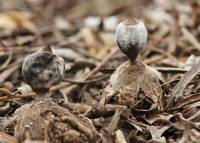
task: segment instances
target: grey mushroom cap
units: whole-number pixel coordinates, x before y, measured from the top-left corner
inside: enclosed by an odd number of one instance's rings
[[[139,20],[135,19],[129,19],[127,20],[122,22],[118,24],[117,28],[116,29],[116,39],[119,47],[121,51],[131,59],[131,60],[135,60],[138,55],[139,52],[146,46],[148,34],[145,26],[143,22]]]

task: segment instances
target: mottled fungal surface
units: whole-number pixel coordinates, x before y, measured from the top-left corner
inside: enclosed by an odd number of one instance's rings
[[[148,34],[145,26],[143,22],[139,20],[135,19],[133,19],[129,18],[128,20],[124,21],[119,24],[118,25],[116,31],[116,38],[118,45],[120,49],[129,59],[134,60],[135,60],[138,55],[139,52],[146,46]]]
[[[24,60],[22,68],[22,74],[24,78],[25,81],[32,87],[34,91],[41,92],[47,91],[52,85],[57,84],[62,80],[64,76],[65,70],[64,60],[60,57],[56,55],[52,52],[51,47],[47,46],[47,47],[40,50],[26,57]]]

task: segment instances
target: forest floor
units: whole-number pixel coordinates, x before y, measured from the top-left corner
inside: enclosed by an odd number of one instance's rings
[[[134,142],[143,143],[152,143],[156,142],[161,143],[200,143],[200,23],[200,2],[196,0],[175,0],[171,1],[161,0],[142,0],[138,1],[134,0],[72,0],[20,0],[16,1],[10,0],[0,0],[0,142],[12,143],[23,142],[31,143],[34,140],[40,140],[37,136],[42,136],[45,142],[75,142],[130,143]],[[109,78],[120,65],[129,60],[119,49],[115,37],[115,31],[118,23],[130,17],[135,17],[143,21],[148,31],[148,40],[147,45],[139,55],[138,60],[160,72],[162,76],[158,86],[148,87],[148,91],[141,87],[150,81],[145,78],[141,78],[141,85],[135,93],[129,94],[125,97],[134,96],[134,103],[127,104],[116,101],[115,97],[109,100],[104,90],[108,85]],[[38,96],[23,79],[21,70],[23,61],[26,56],[38,50],[47,46],[51,46],[55,54],[62,57],[65,62],[65,79],[59,84],[51,87],[48,94],[51,98],[43,98],[39,101],[34,98]],[[162,90],[162,94],[158,102],[155,102],[155,96],[151,89],[158,93],[157,87]],[[17,124],[23,122],[22,126]],[[42,111],[48,110],[48,113]],[[36,125],[31,125],[35,123],[39,123]],[[33,121],[28,123],[29,120]]]

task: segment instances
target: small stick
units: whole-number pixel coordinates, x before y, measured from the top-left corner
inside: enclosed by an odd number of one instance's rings
[[[122,110],[117,109],[115,112],[115,114],[114,114],[112,119],[108,127],[106,127],[107,132],[110,134],[114,133],[113,132],[116,128],[120,118],[120,116],[123,110],[121,109]]]
[[[167,72],[171,73],[176,72],[184,73],[188,71],[187,69],[180,68],[166,67],[156,67],[154,68],[161,72]]]
[[[15,94],[6,89],[2,88],[0,88],[0,93],[6,94],[7,96],[11,96],[15,95]]]
[[[69,79],[64,79],[63,81],[69,82],[75,84],[89,84],[93,83],[107,79],[109,76],[110,75],[105,75],[100,77],[99,77],[95,79],[82,81],[78,81]]]
[[[118,51],[118,49],[116,48],[112,51],[111,52],[102,62],[89,73],[87,73],[89,74],[84,77],[84,80],[86,80],[99,71],[99,69],[105,65],[110,59],[112,56],[113,58],[113,54],[114,56]]]

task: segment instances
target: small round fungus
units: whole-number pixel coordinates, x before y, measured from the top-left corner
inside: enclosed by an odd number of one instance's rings
[[[135,19],[133,19],[129,18],[128,20],[124,21],[119,24],[118,25],[116,31],[116,39],[119,47],[122,52],[126,55],[127,55],[130,60],[135,60],[138,55],[139,52],[146,46],[148,34],[145,26],[143,22],[139,20]]]
[[[51,47],[48,46],[26,57],[23,63],[22,70],[22,74],[25,81],[26,82],[31,86],[34,91],[39,92],[46,92],[52,85],[57,84],[62,80],[64,76],[65,70],[64,60],[60,57],[52,53]]]

